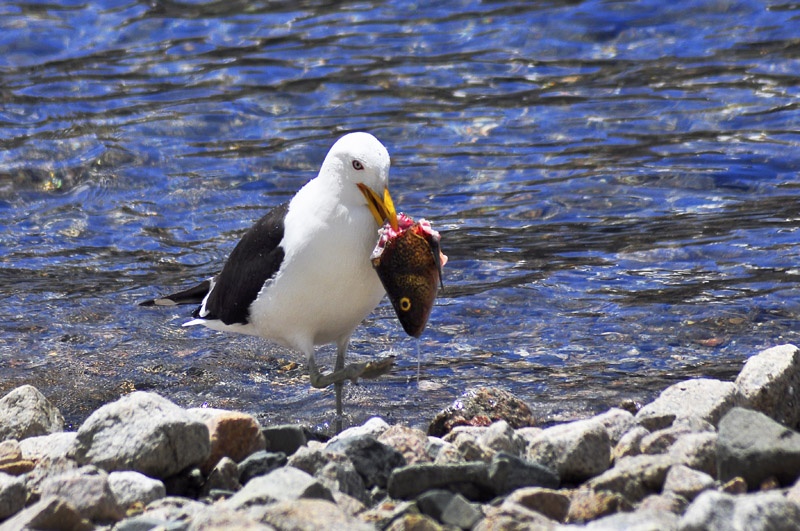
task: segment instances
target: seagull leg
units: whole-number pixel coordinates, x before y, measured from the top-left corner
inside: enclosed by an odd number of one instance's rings
[[[336,361],[334,371],[326,374],[321,373],[317,365],[313,352],[308,357],[308,368],[311,385],[316,388],[324,388],[333,384],[335,389],[336,411],[335,429],[337,433],[342,430],[343,418],[343,403],[342,399],[343,385],[346,380],[350,380],[355,383],[360,378],[373,379],[389,372],[394,362],[394,356],[390,356],[374,362],[355,363],[345,366],[344,364],[346,351],[349,343],[349,338],[338,344]]]

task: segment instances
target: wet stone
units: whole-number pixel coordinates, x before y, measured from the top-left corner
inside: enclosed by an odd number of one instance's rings
[[[466,392],[449,407],[440,412],[429,425],[428,434],[437,437],[442,437],[457,426],[488,426],[499,420],[505,420],[512,428],[516,429],[533,425],[534,421],[531,410],[527,404],[510,393],[501,389],[488,387],[480,387]]]

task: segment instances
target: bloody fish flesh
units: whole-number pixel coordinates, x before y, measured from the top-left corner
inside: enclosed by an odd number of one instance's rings
[[[385,289],[397,316],[406,333],[414,337],[419,337],[425,328],[439,287],[442,283],[441,271],[448,258],[440,251],[440,236],[424,218],[416,222],[401,212],[397,217],[399,229],[395,230],[387,223],[379,230],[380,238],[371,256],[372,263]]]

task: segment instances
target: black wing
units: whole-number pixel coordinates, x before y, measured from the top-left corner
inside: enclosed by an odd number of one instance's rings
[[[284,258],[284,250],[280,246],[284,233],[284,219],[288,210],[289,202],[276,207],[255,223],[245,234],[231,253],[220,274],[216,277],[213,288],[208,298],[205,306],[208,313],[204,319],[218,319],[228,325],[237,323],[248,324],[250,306],[268,279],[272,278],[278,271]],[[198,317],[199,308],[194,313]]]

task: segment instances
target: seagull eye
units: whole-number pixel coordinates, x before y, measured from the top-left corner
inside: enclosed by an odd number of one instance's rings
[[[353,160],[352,162],[352,166],[355,170],[360,171],[364,169],[364,165],[358,160]]]

